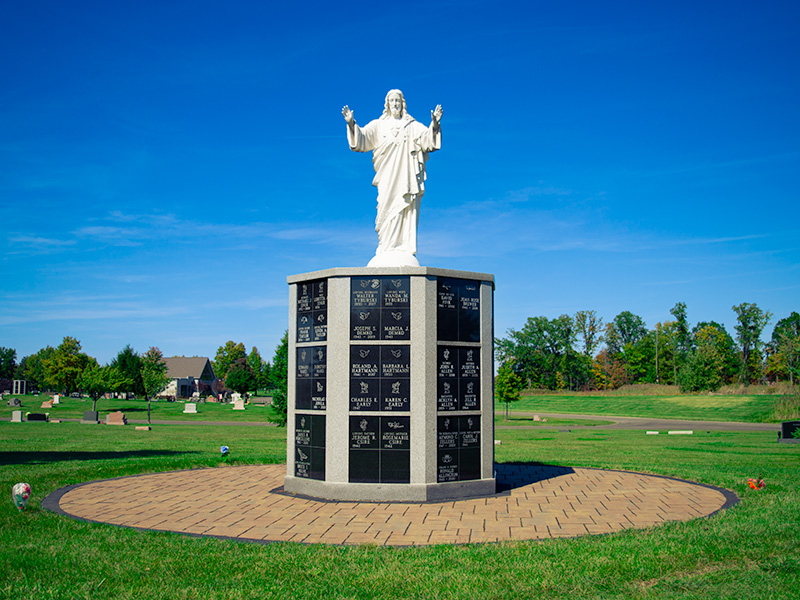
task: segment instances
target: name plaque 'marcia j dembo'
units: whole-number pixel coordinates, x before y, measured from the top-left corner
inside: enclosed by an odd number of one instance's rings
[[[494,284],[492,275],[423,267],[385,267],[377,268],[336,268],[290,277],[290,331],[287,460],[285,491],[335,500],[421,501],[494,494],[493,353],[492,305]]]

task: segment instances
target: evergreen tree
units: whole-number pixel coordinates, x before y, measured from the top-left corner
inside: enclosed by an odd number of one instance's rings
[[[145,392],[142,376],[142,357],[132,349],[131,345],[126,345],[111,362],[110,366],[114,367],[123,378],[124,380],[129,381],[130,389],[118,390],[122,392],[131,392],[138,396],[143,396]]]
[[[287,416],[288,374],[288,331],[286,331],[275,351],[270,372],[270,377],[273,390],[273,407],[277,413],[279,424],[285,425]]]

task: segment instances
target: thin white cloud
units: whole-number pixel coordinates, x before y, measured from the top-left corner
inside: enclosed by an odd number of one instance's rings
[[[73,240],[67,240],[41,237],[37,236],[32,236],[21,235],[9,237],[8,241],[14,244],[22,244],[38,247],[69,246],[77,243]]]

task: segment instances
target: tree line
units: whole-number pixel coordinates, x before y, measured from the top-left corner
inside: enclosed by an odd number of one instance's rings
[[[96,359],[83,352],[80,341],[67,335],[57,347],[47,346],[34,354],[23,357],[17,364],[15,348],[0,347],[0,380],[3,389],[10,389],[12,379],[26,380],[28,390],[56,391],[66,395],[75,392],[87,394],[93,399],[93,411],[98,399],[107,393],[128,394],[149,399],[163,390],[169,382],[166,365],[162,352],[156,347],[152,347],[146,352],[140,355],[127,344],[108,365],[101,366]],[[288,361],[288,333],[285,333],[275,352],[272,363],[264,361],[255,345],[248,353],[244,344],[229,341],[219,347],[212,364],[217,380],[214,389],[203,389],[202,393],[235,391],[244,394],[267,388],[273,392],[273,407],[284,417],[286,413],[286,392]]]
[[[522,386],[554,390],[592,390],[615,389],[627,384],[654,383],[677,385],[684,391],[712,391],[731,383],[753,384],[774,381],[788,381],[793,384],[800,375],[800,315],[796,312],[776,323],[769,342],[762,343],[762,335],[773,314],[763,310],[754,303],[744,303],[731,307],[737,317],[733,336],[719,323],[713,321],[699,322],[692,327],[688,320],[686,303],[679,302],[669,311],[675,319],[659,323],[648,331],[643,318],[625,310],[605,324],[594,310],[580,311],[573,316],[565,314],[552,319],[542,316],[528,318],[521,330],[509,329],[506,337],[495,340],[499,385],[506,387],[517,383]]]
[[[243,394],[260,389],[268,389],[273,395],[273,407],[280,417],[285,420],[287,409],[288,349],[288,332],[285,332],[276,349],[271,363],[264,360],[255,346],[248,353],[244,344],[230,340],[218,348],[212,363],[215,375],[229,388]]]

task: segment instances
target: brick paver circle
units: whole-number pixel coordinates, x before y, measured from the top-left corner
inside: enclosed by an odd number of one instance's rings
[[[631,528],[644,528],[670,521],[685,521],[713,514],[737,501],[732,492],[681,480],[628,472],[562,467],[497,464],[500,493],[486,497],[443,502],[409,503],[324,501],[293,496],[281,492],[286,465],[264,465],[211,468],[125,477],[71,486],[50,494],[43,504],[48,508],[79,519],[128,527],[227,538],[252,542],[288,541],[306,543],[391,545],[396,546],[529,540],[609,533]]]

